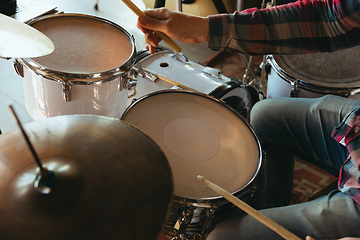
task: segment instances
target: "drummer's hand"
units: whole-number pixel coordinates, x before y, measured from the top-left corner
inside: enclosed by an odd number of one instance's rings
[[[169,36],[170,38],[180,40],[184,42],[191,43],[196,43],[207,42],[209,39],[209,30],[208,21],[206,17],[202,17],[186,14],[187,13],[173,11],[165,8],[159,8],[152,10],[145,10],[144,13],[148,16],[139,16],[137,25],[140,30],[145,33],[145,40],[147,44],[147,48],[151,53],[155,53],[155,48],[161,40],[158,36],[154,34],[154,31],[162,32]]]
[[[342,238],[337,240],[360,240],[360,238],[349,237],[346,237]],[[315,240],[315,239],[309,236],[308,237],[307,235],[306,240]]]

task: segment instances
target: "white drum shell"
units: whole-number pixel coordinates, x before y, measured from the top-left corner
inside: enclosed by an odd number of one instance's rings
[[[139,62],[142,68],[146,71],[147,69],[154,73],[158,76],[158,80],[154,82],[139,75],[137,79],[136,95],[130,99],[130,102],[135,99],[156,91],[173,88],[177,88],[177,84],[187,86],[190,90],[194,90],[205,94],[209,94],[220,86],[232,80],[221,73],[211,75],[211,73],[215,73],[217,70],[199,64],[190,60],[188,63],[184,63],[172,57],[173,53],[166,51],[160,51],[141,59]],[[161,78],[162,76],[174,82],[173,84]]]
[[[90,114],[120,118],[127,106],[128,94],[127,89],[121,91],[118,89],[121,82],[120,76],[110,81],[99,82],[87,85],[77,84],[71,84],[71,101],[65,101],[62,94],[63,90],[63,83],[47,79],[37,74],[25,67],[23,82],[24,90],[25,103],[27,111],[34,120],[38,120],[59,115],[86,114]]]
[[[278,75],[278,73],[273,69],[272,68],[269,74],[268,73],[267,92],[267,98],[287,97],[291,97],[291,92],[294,87],[293,84],[296,81],[289,81],[289,80],[285,78],[285,79]],[[324,93],[318,93],[310,91],[303,89],[300,87],[298,90],[298,96],[296,97],[311,98],[315,98],[319,97],[324,96]]]

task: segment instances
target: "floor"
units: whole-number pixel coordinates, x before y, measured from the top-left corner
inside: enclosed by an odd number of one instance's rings
[[[57,6],[57,10],[67,13],[80,13],[98,16],[114,22],[118,24],[134,36],[135,40],[136,49],[141,50],[145,48],[145,44],[143,34],[136,26],[137,17],[122,1],[104,0],[99,0],[98,6],[98,10],[95,9],[96,0],[40,0],[36,1],[40,1],[53,3]],[[3,133],[18,127],[12,118],[8,109],[8,105],[12,104],[20,120],[24,124],[34,121],[25,109],[24,91],[21,77],[15,73],[13,66],[13,59],[8,60],[0,59],[0,128]],[[182,49],[182,51],[190,60],[203,62],[212,56],[217,53],[211,50],[206,47],[206,44],[186,44],[176,41]],[[142,10],[146,9],[144,2],[141,0],[135,0],[133,2]],[[163,46],[168,47],[164,43]]]

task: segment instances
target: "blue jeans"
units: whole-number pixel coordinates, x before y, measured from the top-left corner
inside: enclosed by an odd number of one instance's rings
[[[256,103],[251,112],[251,123],[261,144],[262,148],[266,153],[266,157],[257,180],[258,188],[254,196],[254,206],[266,215],[303,239],[308,235],[319,239],[330,238],[338,238],[348,236],[360,237],[360,206],[349,197],[337,190],[326,196],[310,202],[288,206],[291,197],[294,161],[292,156],[296,156],[327,171],[337,177],[342,164],[346,160],[348,153],[346,148],[335,141],[331,136],[332,129],[340,124],[344,117],[358,105],[360,101],[329,95],[319,98],[276,98],[264,100]],[[248,215],[241,213],[222,222],[210,233],[208,239],[282,239],[280,236]]]

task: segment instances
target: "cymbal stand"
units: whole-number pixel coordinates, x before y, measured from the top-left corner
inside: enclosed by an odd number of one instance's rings
[[[265,68],[267,60],[266,59],[266,55],[264,55],[263,58],[261,71],[261,75],[260,82],[261,86],[265,85],[266,83],[266,73],[267,75]],[[262,8],[268,8],[272,7],[276,5],[276,0],[271,0],[271,2],[267,2],[266,5],[263,0]]]
[[[242,60],[247,67],[243,76],[243,82],[255,85],[259,85],[258,81],[256,79],[255,73],[251,67],[253,56],[249,56],[249,60],[248,61],[245,55],[246,54],[240,53],[240,58],[241,56]],[[240,11],[244,4],[240,1],[239,3],[238,1],[238,10]],[[265,8],[266,6],[265,0],[263,0],[261,5],[261,9]],[[250,73],[253,80],[250,83],[250,77],[249,75]],[[261,83],[258,87],[262,88],[262,87]],[[262,90],[261,88],[260,90]]]
[[[255,78],[248,84],[251,85],[255,85],[260,91],[260,92],[263,96],[265,99],[265,94],[263,90],[264,90],[264,85],[266,85],[266,72],[265,68],[266,62],[266,56],[268,55],[264,55],[263,57],[261,70],[261,74],[260,81]],[[271,2],[265,2],[265,0],[263,0],[261,5],[261,9],[268,8],[276,5],[276,0],[271,0]],[[250,56],[250,60],[252,57],[253,56]],[[248,69],[250,66],[249,64]],[[245,73],[246,75],[246,72]]]
[[[241,56],[242,60],[247,67],[245,70],[245,72],[243,76],[243,82],[248,83],[249,83],[250,79],[249,72],[251,75],[252,79],[255,79],[255,74],[252,68],[251,67],[252,60],[252,56],[249,57],[249,59],[248,61],[245,55],[245,54],[240,53],[240,58]]]

